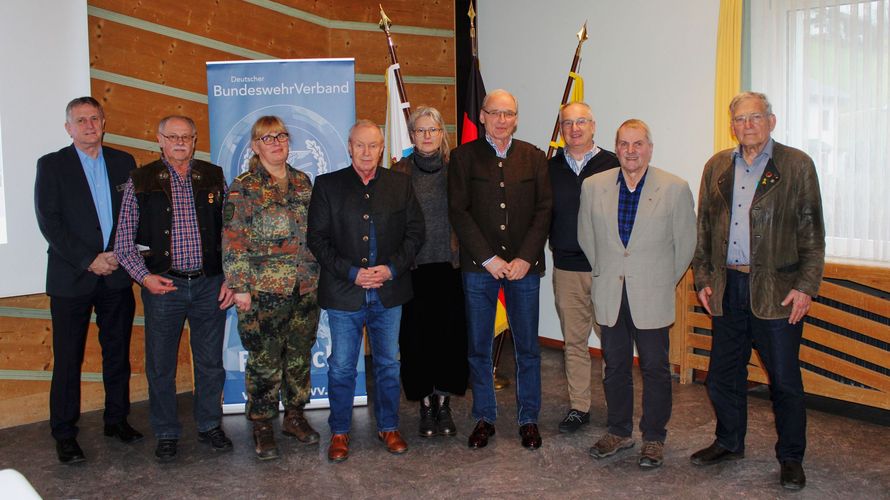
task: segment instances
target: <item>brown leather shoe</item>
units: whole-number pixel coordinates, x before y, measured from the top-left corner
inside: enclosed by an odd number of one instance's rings
[[[388,451],[394,454],[401,454],[406,452],[408,448],[407,444],[400,434],[399,430],[393,430],[395,431],[378,432],[378,438],[385,444]]]
[[[282,427],[282,434],[295,438],[299,441],[306,444],[313,444],[318,443],[320,436],[310,425],[304,416],[302,407],[299,409],[290,409],[285,411]]]
[[[349,434],[335,434],[332,435],[328,452],[328,459],[333,462],[341,462],[347,460],[349,453]]]
[[[540,448],[542,444],[542,440],[537,425],[534,423],[523,424],[519,429],[519,434],[521,437],[521,442],[523,447],[534,450]]]
[[[259,420],[253,422],[253,434],[255,442],[255,449],[256,455],[259,460],[270,460],[279,458],[279,452],[275,442],[272,424],[270,420]]]
[[[484,421],[485,420],[479,420],[468,439],[468,444],[469,448],[474,449],[482,448],[487,446],[489,437],[495,435],[495,429],[494,425]]]

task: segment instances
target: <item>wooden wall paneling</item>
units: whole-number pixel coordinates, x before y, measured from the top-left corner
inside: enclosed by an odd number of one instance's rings
[[[12,317],[0,317],[0,370],[12,370],[43,371],[50,370],[52,365],[52,336],[50,319],[35,319]]]
[[[403,76],[423,76],[454,77],[454,60],[455,60],[453,39],[422,36],[393,34],[393,40],[396,45],[398,58]],[[382,31],[377,33],[358,31],[332,31],[331,36],[330,57],[356,57],[356,73],[383,75],[391,63],[385,36]]]
[[[828,278],[833,278],[852,281],[858,283],[890,293],[890,264],[877,262],[865,264],[861,263],[851,263],[844,261],[836,261],[832,260],[826,262],[824,270],[824,276]]]
[[[0,316],[0,370],[4,377],[0,382],[0,428],[48,419],[48,395],[53,364],[51,321],[49,317],[49,299],[45,294],[0,298],[0,307],[24,309],[9,316]],[[101,381],[96,379],[96,374],[101,374],[101,348],[98,342],[98,330],[93,322],[89,328],[82,371],[85,378],[82,382],[81,408],[83,412],[102,408],[104,404],[104,391]],[[146,400],[148,396],[145,374],[143,308],[138,286],[134,284],[136,300],[136,320],[132,331],[130,356],[131,370],[131,402]],[[178,355],[177,392],[190,391],[193,387],[193,376],[187,330],[181,341]]]
[[[0,380],[0,429],[48,419],[48,409],[49,381]],[[47,433],[49,429],[47,424]]]
[[[163,117],[173,114],[190,116],[196,123],[198,134],[197,150],[209,152],[209,131],[207,111],[207,105],[150,92],[123,85],[107,82],[93,78],[91,82],[93,96],[102,103],[109,118],[106,127],[106,132],[151,142],[157,152],[157,124]]]
[[[154,0],[150,2],[126,2],[119,0],[90,0],[89,5],[165,27],[280,58],[323,57],[326,47],[328,30],[323,27],[284,15],[246,2],[201,0],[184,3],[179,0]]]
[[[454,87],[439,86],[418,84],[410,85],[406,84],[406,92],[413,109],[419,105],[431,105],[439,109],[442,113],[447,125],[455,125],[455,117],[456,97]],[[381,83],[356,82],[356,117],[370,119],[383,126],[385,121],[387,98],[385,84]]]
[[[852,338],[846,337],[811,324],[807,324],[804,329],[804,338],[818,344],[835,350],[879,366],[885,365],[888,360],[888,355],[887,351]]]
[[[49,309],[49,297],[42,293],[38,294],[19,296],[0,298],[0,307],[9,307],[28,308],[45,309]]]
[[[106,141],[105,143],[116,149],[124,151],[134,156],[137,166],[142,166],[157,160],[161,157],[157,147],[152,151],[145,149],[119,145],[117,144],[112,144]]]
[[[886,343],[890,343],[890,326],[859,316],[843,311],[829,307],[821,303],[813,302],[811,306],[810,313],[814,316],[836,325],[858,332]]]
[[[244,60],[244,57],[180,40],[173,39],[164,35],[96,18],[90,16],[90,59],[92,68],[193,92],[206,96],[207,88],[205,63],[209,61],[232,60]]]
[[[329,0],[325,1],[305,0],[278,0],[277,3],[283,4],[333,20],[361,22],[376,25],[380,18],[379,9],[381,4],[389,18],[393,20],[394,27],[405,26],[420,26],[454,30],[454,6],[453,2],[442,0],[433,0],[421,2],[414,0],[388,0],[384,1],[354,0]]]
[[[890,317],[890,301],[884,300],[879,297],[862,293],[847,287],[824,281],[820,284],[819,295],[822,297],[837,301],[852,307],[854,307],[886,317]]]

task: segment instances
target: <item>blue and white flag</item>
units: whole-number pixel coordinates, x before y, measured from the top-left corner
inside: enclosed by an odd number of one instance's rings
[[[397,62],[387,69],[386,81],[387,95],[387,110],[385,128],[386,132],[385,143],[385,158],[389,159],[388,167],[396,163],[402,158],[411,154],[413,147],[403,109],[410,109],[410,103],[401,101],[399,94],[395,71],[400,68]]]

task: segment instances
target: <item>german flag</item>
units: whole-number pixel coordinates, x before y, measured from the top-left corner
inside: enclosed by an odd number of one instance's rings
[[[478,57],[474,55],[471,62],[471,68],[469,73],[466,96],[462,118],[462,129],[459,143],[462,144],[475,140],[483,134],[483,126],[479,118],[481,106],[486,92],[480,71]]]

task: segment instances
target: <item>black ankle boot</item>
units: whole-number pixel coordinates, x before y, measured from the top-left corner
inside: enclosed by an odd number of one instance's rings
[[[435,415],[436,413],[431,402],[431,399],[435,399],[435,395],[433,398],[427,397],[423,398],[420,403],[420,413],[419,434],[423,437],[431,437],[436,435],[437,431]]]
[[[437,396],[438,407],[436,413],[436,418],[438,429],[438,433],[444,436],[455,436],[457,431],[454,423],[450,406],[450,396]]]

